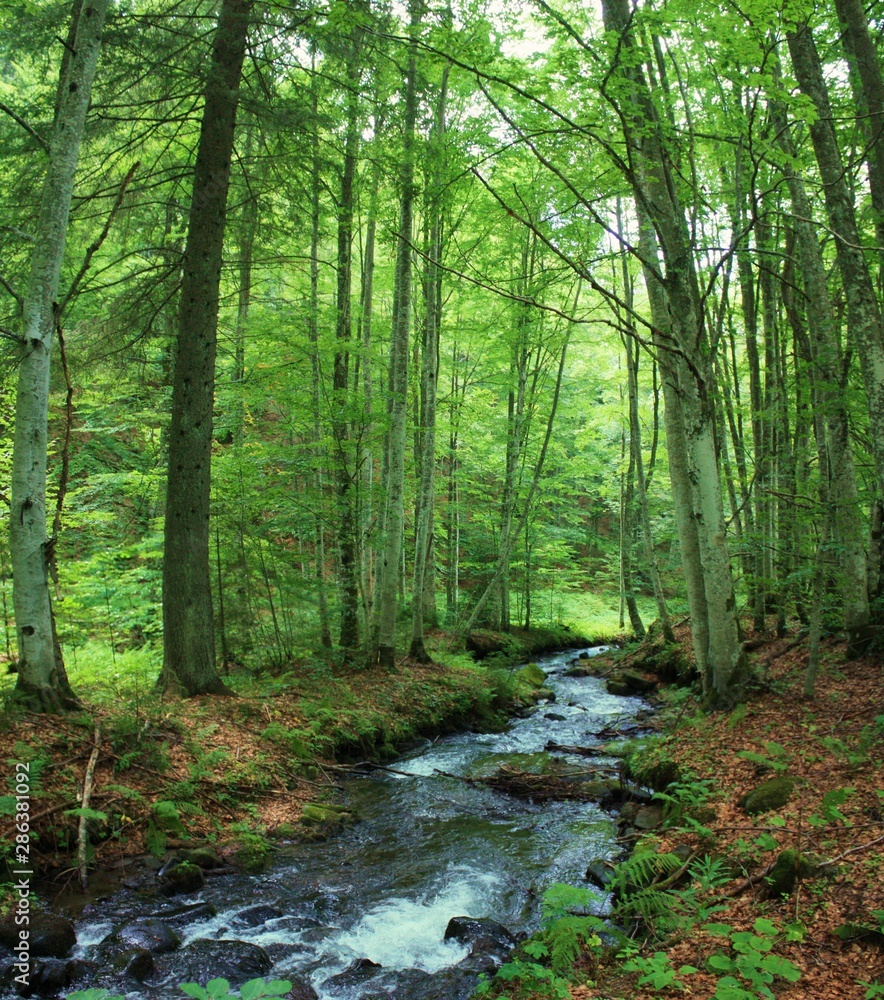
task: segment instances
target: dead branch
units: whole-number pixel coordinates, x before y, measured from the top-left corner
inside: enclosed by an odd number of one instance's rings
[[[88,884],[87,868],[88,824],[87,813],[92,794],[95,767],[99,757],[101,740],[100,726],[96,724],[93,736],[93,748],[85,771],[83,790],[80,806],[81,810],[79,821],[78,840],[78,862],[79,880],[84,891]]]

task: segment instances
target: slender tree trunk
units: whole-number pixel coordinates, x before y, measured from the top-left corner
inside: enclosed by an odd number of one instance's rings
[[[564,368],[570,334],[567,334],[561,350],[555,385],[543,443],[535,467],[531,483],[524,504],[524,509],[518,522],[510,533],[510,547],[518,539],[530,516],[532,503],[542,474],[555,420],[559,399]],[[508,565],[510,550],[500,550],[494,572],[485,589],[476,602],[469,618],[462,629],[463,634],[468,635],[478,619],[486,602],[499,584],[500,580]]]
[[[640,211],[645,214],[655,229],[665,264],[665,287],[668,322],[663,329],[679,359],[686,377],[679,378],[680,404],[707,611],[708,637],[708,661],[711,672],[710,702],[726,707],[742,696],[748,668],[742,647],[726,533],[716,446],[712,356],[686,220],[676,194],[676,187],[653,98],[644,76],[632,57],[635,48],[628,0],[603,0],[605,27],[618,35],[617,60],[607,79],[605,94],[620,114],[630,158],[628,176]],[[647,259],[649,263],[657,259],[655,253]]]
[[[159,689],[189,696],[208,693],[228,693],[216,670],[209,553],[209,508],[217,327],[224,231],[238,98],[251,6],[250,0],[223,0],[219,13],[206,89],[206,97],[197,155],[178,317],[178,337],[172,395],[165,528],[163,586],[164,662],[158,681]]]
[[[233,381],[235,393],[232,435],[235,447],[240,447],[242,443],[245,411],[244,391],[245,385],[245,336],[251,303],[252,279],[252,261],[259,214],[258,198],[253,186],[255,179],[246,172],[251,158],[252,144],[252,127],[248,128],[246,139],[244,159],[244,180],[246,190],[241,212],[241,226],[239,234],[239,286],[237,292],[237,314],[234,335],[234,364]]]
[[[332,641],[325,576],[326,555],[324,526],[322,512],[325,490],[323,471],[323,456],[321,417],[321,389],[322,373],[319,352],[319,264],[321,167],[319,155],[319,131],[314,130],[311,143],[312,163],[311,207],[310,280],[310,295],[308,325],[308,339],[310,344],[312,429],[313,435],[314,486],[316,493],[316,509],[313,520],[314,544],[314,570],[317,593],[317,606],[319,622],[319,642],[323,649],[332,650]],[[316,87],[316,72],[314,56],[311,96],[313,121],[318,123],[318,97]]]
[[[341,611],[339,643],[344,650],[355,651],[359,644],[359,581],[356,496],[355,484],[356,472],[349,445],[349,421],[347,417],[347,396],[349,389],[349,347],[352,335],[351,326],[352,247],[354,208],[354,186],[360,135],[357,97],[359,74],[356,64],[358,53],[358,40],[354,38],[351,45],[348,79],[349,98],[343,169],[338,213],[336,334],[337,346],[334,363],[333,431],[334,437],[338,511],[338,540]]]
[[[823,187],[829,224],[834,232],[837,260],[844,290],[850,334],[858,350],[867,398],[869,417],[869,437],[875,465],[878,499],[884,498],[884,325],[857,227],[853,199],[848,185],[834,128],[831,108],[818,54],[810,28],[805,26],[787,36],[794,71],[802,93],[811,100],[818,114],[810,130]]]
[[[442,297],[440,262],[443,242],[442,219],[442,186],[446,106],[449,66],[445,65],[433,128],[433,144],[437,147],[429,153],[435,157],[431,174],[431,186],[429,249],[425,281],[426,310],[422,350],[421,391],[420,463],[421,475],[415,542],[415,554],[412,596],[412,635],[409,656],[420,662],[428,662],[430,658],[424,646],[424,626],[427,615],[427,580],[433,577],[430,568],[434,562],[433,528],[435,499],[437,386]],[[432,607],[435,612],[435,595],[432,595]]]
[[[663,590],[652,532],[642,449],[641,432],[638,410],[638,344],[628,337],[625,344],[627,355],[628,388],[630,415],[630,443],[633,453],[633,463],[635,468],[636,490],[642,532],[645,561],[652,585],[657,606],[658,616],[664,640],[672,644],[675,640]]]
[[[644,274],[655,332],[655,341],[664,399],[664,422],[673,506],[691,619],[692,640],[698,672],[707,693],[711,683],[709,661],[708,612],[700,552],[697,521],[694,515],[693,501],[681,402],[680,378],[681,358],[670,351],[671,345],[667,336],[668,311],[662,284],[649,267],[645,265]],[[642,259],[647,262],[656,259],[656,243],[650,223],[639,210],[640,229],[639,246]]]
[[[61,661],[57,656],[48,574],[54,540],[47,537],[46,485],[50,362],[60,281],[75,176],[108,5],[107,0],[85,0],[80,10],[75,9],[76,31],[73,47],[65,50],[56,111],[26,294],[23,303],[23,333],[19,357],[10,500],[10,549],[13,577],[13,601],[19,653],[16,694],[36,711],[57,711],[78,706]]]
[[[372,447],[373,407],[372,335],[375,252],[380,167],[376,162],[372,169],[361,277],[360,306],[360,332],[362,355],[361,375],[363,398],[362,441],[359,476],[360,495],[359,500],[359,534],[362,611],[362,631],[367,637],[371,630],[374,584],[374,546],[372,542],[374,465],[375,457]],[[375,132],[380,131],[382,119],[375,119]]]
[[[395,296],[390,349],[390,387],[391,427],[389,435],[386,492],[388,500],[383,554],[378,583],[378,625],[377,648],[371,656],[383,667],[393,670],[395,663],[397,596],[404,529],[404,487],[408,377],[408,358],[412,287],[412,242],[414,202],[414,138],[417,110],[416,34],[420,19],[420,0],[411,0],[411,33],[404,96],[403,145],[400,173],[401,199],[395,273]]]
[[[812,206],[802,179],[787,165],[785,172],[794,214],[795,240],[803,277],[812,364],[811,374],[815,391],[814,412],[821,455],[819,471],[823,509],[833,517],[832,529],[839,539],[841,551],[838,561],[838,575],[842,594],[845,627],[851,635],[862,634],[869,620],[866,559],[861,540],[862,531],[857,484],[849,430],[849,419],[844,400],[845,381],[842,377],[843,362],[838,343],[836,319],[829,293],[826,271],[812,219]],[[780,145],[791,162],[794,148],[785,118],[780,109],[774,109]]]

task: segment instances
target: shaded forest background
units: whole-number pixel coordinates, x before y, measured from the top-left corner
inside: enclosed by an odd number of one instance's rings
[[[879,306],[884,248],[884,89],[880,73],[881,13],[858,2],[715,4],[420,4],[373,3],[240,4],[247,26],[225,211],[211,426],[211,508],[203,582],[213,590],[205,616],[222,672],[281,667],[326,648],[352,668],[377,659],[378,647],[420,655],[424,628],[454,632],[564,621],[596,634],[690,613],[698,664],[711,699],[732,703],[746,679],[738,614],[751,614],[757,629],[810,628],[813,652],[827,631],[846,630],[858,652],[878,641],[884,460],[884,335]],[[196,220],[220,188],[196,196],[198,147],[213,92],[220,19],[233,3],[136,1],[109,10],[79,160],[54,318],[45,575],[69,669],[160,672],[167,480],[189,487],[199,465],[169,465],[174,373],[187,382],[180,297]],[[0,57],[0,285],[4,361],[0,391],[0,477],[14,526],[24,510],[11,492],[16,382],[29,346],[21,334],[40,200],[70,49],[71,6],[41,1],[4,5]],[[16,542],[1,541],[4,655],[18,657],[10,574]],[[190,600],[167,583],[167,605]]]

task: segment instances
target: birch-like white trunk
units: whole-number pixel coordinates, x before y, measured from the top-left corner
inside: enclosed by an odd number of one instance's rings
[[[59,104],[53,131],[27,291],[23,303],[23,331],[16,402],[11,491],[10,544],[13,573],[13,597],[19,653],[17,691],[32,706],[40,710],[56,710],[76,704],[61,664],[56,662],[48,579],[48,558],[51,542],[47,537],[46,484],[50,362],[56,317],[55,313],[75,176],[109,0],[87,0],[80,12],[73,52],[67,56],[67,73],[59,88]]]

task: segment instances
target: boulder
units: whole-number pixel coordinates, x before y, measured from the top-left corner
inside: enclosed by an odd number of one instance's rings
[[[536,663],[529,663],[522,667],[516,674],[516,678],[534,688],[543,688],[546,683],[546,674]]]
[[[341,990],[350,992],[355,988],[366,983],[376,976],[382,968],[379,964],[366,958],[362,958],[355,961],[343,971],[329,978],[323,985],[324,989],[331,989],[336,992]]]
[[[285,1000],[319,1000],[319,995],[308,981],[298,978],[290,978],[292,985],[291,989],[285,996]]]
[[[588,864],[585,875],[586,880],[598,888],[607,891],[614,877],[614,865],[611,861],[604,859],[595,859]]]
[[[344,825],[353,815],[345,808],[339,805],[324,803],[308,803],[302,808],[301,823],[319,825],[323,824]]]
[[[633,820],[634,826],[640,830],[646,830],[655,829],[663,824],[663,808],[657,805],[643,805],[639,809]]]
[[[621,674],[623,679],[633,692],[640,694],[648,693],[656,689],[658,685],[658,679],[632,670],[624,670]]]
[[[72,980],[72,963],[59,958],[45,958],[35,960],[32,964],[30,972],[30,993],[43,997],[55,997],[69,986]]]
[[[196,982],[203,986],[210,979],[225,978],[235,987],[251,979],[265,976],[272,968],[272,961],[264,948],[252,943],[236,940],[219,940],[197,939],[173,955],[163,956],[160,963],[160,971],[166,976],[174,974],[177,982]]]
[[[504,963],[515,946],[517,941],[507,928],[496,922],[487,918],[474,918],[466,916],[455,916],[449,921],[444,936],[445,940],[453,940],[470,946],[470,955],[459,964],[462,969],[473,972],[487,972],[492,971]]]
[[[182,926],[202,920],[209,919],[217,915],[217,909],[213,904],[206,902],[189,904],[166,911],[158,915],[161,920],[171,926]]]
[[[142,948],[133,948],[118,953],[111,958],[107,964],[103,963],[104,968],[136,980],[142,982],[155,971],[155,962],[154,957],[149,950]]]
[[[65,918],[53,914],[37,911],[31,911],[28,929],[31,956],[44,958],[66,958],[76,943],[76,934],[73,924]],[[11,949],[20,941],[20,928],[15,924],[11,914],[0,922],[0,944]]]
[[[617,696],[629,696],[633,693],[630,687],[620,675],[616,675],[606,679],[606,689],[608,693]]]
[[[658,680],[632,670],[624,670],[609,677],[606,682],[606,686],[609,693],[621,696],[641,695],[648,693],[656,689]]]
[[[180,856],[182,860],[196,865],[203,870],[213,870],[227,867],[225,862],[212,851],[206,848],[197,848],[188,850],[182,851]]]
[[[180,947],[181,941],[179,937],[165,921],[157,918],[143,918],[128,921],[118,927],[102,941],[102,945],[119,945],[124,948],[144,950],[153,955],[158,955],[173,951]]]
[[[235,914],[231,920],[232,926],[240,928],[251,928],[264,925],[268,920],[275,919],[283,916],[283,912],[272,906],[265,904],[257,904]]]
[[[163,874],[160,879],[160,891],[163,895],[170,896],[181,894],[192,894],[200,891],[205,883],[205,877],[201,868],[190,862],[186,861],[175,865]]]
[[[754,815],[780,808],[786,804],[790,798],[795,785],[795,779],[787,775],[781,775],[764,782],[741,798],[740,804],[747,814]]]

